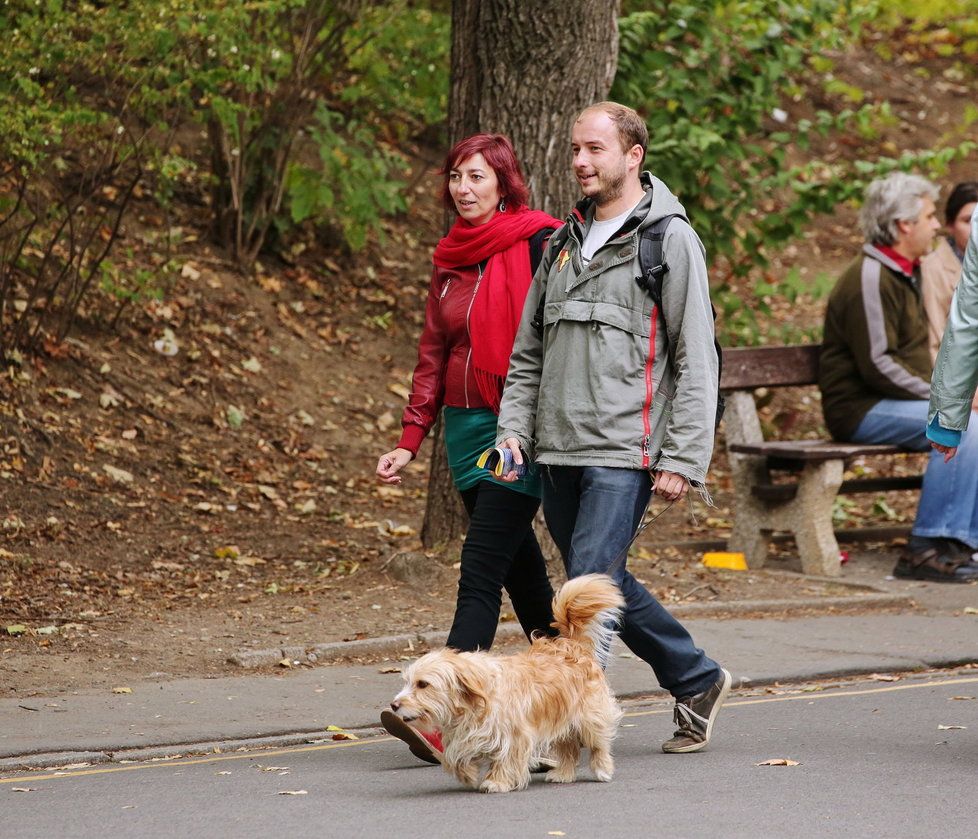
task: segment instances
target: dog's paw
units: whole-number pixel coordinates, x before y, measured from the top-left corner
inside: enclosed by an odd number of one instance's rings
[[[479,791],[485,793],[505,793],[516,789],[516,787],[503,784],[493,780],[485,779],[479,787]]]
[[[597,781],[606,783],[611,781],[613,777],[613,772],[609,770],[596,770],[594,774]]]
[[[569,771],[556,768],[547,772],[544,777],[544,780],[551,783],[571,783],[575,781],[576,777],[576,773],[573,768]]]

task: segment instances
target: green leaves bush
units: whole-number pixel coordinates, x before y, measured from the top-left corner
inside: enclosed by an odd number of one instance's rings
[[[789,143],[804,144],[815,126],[809,124],[789,126],[787,113],[780,111],[793,80],[805,71],[809,55],[819,55],[841,44],[845,33],[833,25],[840,5],[836,0],[808,0],[804,3],[781,0],[734,0],[730,2],[676,2],[652,0],[621,19],[619,68],[611,95],[639,109],[650,127],[650,164],[680,196],[709,247],[729,257],[735,272],[744,273],[757,263],[758,249],[787,239],[795,230],[771,230],[759,240],[750,234],[762,197],[769,194],[773,181],[785,170]]]
[[[411,0],[123,0],[111,3],[59,0],[5,0],[0,10],[0,176],[0,327],[6,343],[25,344],[47,329],[64,335],[89,291],[99,284],[123,305],[158,292],[159,284],[105,262],[134,193],[154,197],[166,209],[178,187],[207,191],[214,234],[243,269],[250,267],[274,225],[279,231],[292,220],[312,220],[337,228],[351,248],[361,247],[382,216],[405,208],[399,177],[407,161],[393,146],[443,118],[447,93],[448,15],[417,7]]]
[[[731,291],[727,280],[766,267],[770,253],[801,233],[816,215],[833,213],[840,203],[858,200],[869,181],[896,169],[918,169],[934,177],[946,171],[949,163],[976,148],[963,129],[933,150],[847,162],[816,160],[799,164],[815,138],[846,133],[871,142],[893,118],[887,102],[862,104],[864,91],[833,78],[831,54],[849,45],[880,12],[880,6],[904,0],[716,0],[700,3],[665,0],[634,0],[620,21],[621,40],[618,73],[610,96],[633,106],[646,118],[650,131],[649,165],[678,194],[711,253],[720,255],[716,295],[724,315],[725,341],[755,343],[760,337],[758,314],[764,316],[764,297],[787,295],[781,283],[750,299]],[[821,93],[846,100],[851,106],[835,114],[818,109],[810,119],[791,119],[787,102],[821,86]]]

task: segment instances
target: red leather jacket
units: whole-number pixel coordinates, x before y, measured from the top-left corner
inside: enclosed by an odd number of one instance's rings
[[[477,408],[487,407],[471,374],[471,347],[468,329],[468,317],[482,271],[478,265],[459,268],[434,268],[427,301],[424,327],[419,341],[418,360],[413,376],[410,398],[402,416],[403,433],[398,445],[416,454],[423,440],[433,425],[442,406]]]
[[[468,317],[482,271],[479,265],[461,268],[434,268],[426,306],[425,322],[419,342],[418,361],[413,374],[411,395],[402,415],[403,430],[398,446],[416,455],[421,444],[433,425],[442,406],[470,408],[487,408],[472,375],[470,337],[468,329]],[[553,229],[545,228],[527,241],[530,251],[531,271],[535,271]]]

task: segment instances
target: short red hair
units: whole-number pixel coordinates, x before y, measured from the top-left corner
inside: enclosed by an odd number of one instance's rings
[[[451,170],[472,156],[481,153],[487,164],[493,171],[497,178],[500,196],[505,202],[508,209],[515,210],[527,205],[529,194],[512,144],[507,136],[500,134],[480,133],[462,139],[453,146],[446,157],[444,166],[440,172],[444,177],[444,181],[441,196],[444,206],[452,212],[456,209],[449,190],[449,177]]]

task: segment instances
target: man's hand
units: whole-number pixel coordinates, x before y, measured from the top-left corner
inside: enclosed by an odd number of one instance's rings
[[[687,495],[689,487],[688,481],[682,476],[678,474],[666,471],[655,472],[653,484],[653,493],[667,500],[672,501],[680,500]]]
[[[931,447],[944,454],[944,462],[947,463],[956,455],[957,447],[951,447],[942,445],[936,442],[931,441]]]
[[[518,465],[522,465],[524,461],[522,451],[520,445],[520,441],[514,437],[505,439],[501,447],[510,449],[513,456],[514,463]],[[518,478],[517,473],[514,469],[502,476],[501,480],[507,482],[515,482]]]

